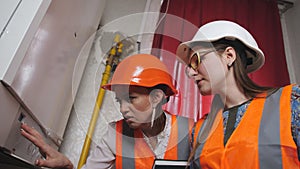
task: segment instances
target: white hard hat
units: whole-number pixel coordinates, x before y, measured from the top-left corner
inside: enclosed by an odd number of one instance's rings
[[[195,35],[191,41],[183,42],[178,46],[176,54],[179,59],[187,65],[189,61],[189,49],[196,45],[197,43],[202,42],[213,42],[224,38],[229,40],[233,40],[237,39],[241,41],[245,45],[249,48],[253,50],[256,54],[246,51],[247,55],[247,58],[252,58],[252,63],[248,65],[246,69],[248,73],[252,72],[259,69],[264,63],[265,59],[264,55],[262,51],[258,46],[255,40],[252,36],[246,29],[235,23],[230,21],[220,20],[216,21],[210,22],[200,27]]]

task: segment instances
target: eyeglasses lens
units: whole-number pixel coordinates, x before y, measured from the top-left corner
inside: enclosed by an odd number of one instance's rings
[[[200,61],[200,57],[198,53],[194,53],[190,59],[190,67],[195,70],[197,69],[199,65],[201,60]]]

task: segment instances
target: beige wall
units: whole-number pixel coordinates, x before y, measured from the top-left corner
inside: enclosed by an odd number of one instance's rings
[[[142,27],[143,20],[146,16],[143,11],[155,12],[159,11],[160,5],[160,0],[111,0],[107,0],[106,3],[104,12],[100,22],[101,28],[97,33],[97,37],[92,48],[80,86],[75,101],[64,137],[64,141],[60,150],[62,152],[77,166],[83,144],[93,110],[105,65],[105,54],[111,46],[115,32],[121,33],[122,37],[130,37],[124,44],[123,51],[124,57],[131,52],[137,52],[137,46],[136,42],[140,35],[147,31],[154,31],[156,20],[151,16],[147,20],[148,25],[147,29]],[[120,119],[121,115],[119,112],[119,106],[115,101],[114,93],[107,91],[100,111],[91,145],[91,152],[107,129],[109,122]]]

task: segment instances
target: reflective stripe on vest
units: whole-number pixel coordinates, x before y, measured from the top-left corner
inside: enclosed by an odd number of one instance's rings
[[[203,127],[201,126],[205,126],[207,122],[207,120],[202,120],[198,122],[197,121],[196,127],[197,125],[195,132],[197,132],[197,133],[195,136],[196,139],[198,143],[199,141],[199,136],[198,134],[201,133],[202,133]],[[199,157],[202,151],[204,144],[200,144],[196,150],[195,155],[195,157]],[[197,168],[201,169],[200,162],[200,160],[195,160],[193,164],[191,165],[195,165]],[[193,146],[196,146],[196,144],[195,142]],[[201,125],[200,129],[199,126],[199,125]],[[198,132],[196,131],[200,131]]]
[[[177,149],[177,160],[187,160],[189,156],[190,150],[189,152],[190,146],[190,137],[189,139],[190,133],[189,135],[192,125],[188,122],[191,122],[186,118],[178,116],[177,119],[178,120],[175,120],[175,117],[177,116],[173,116],[174,119],[172,121],[172,126],[174,126],[175,125],[176,127],[178,132],[177,135],[177,142],[173,143],[175,144],[179,144],[176,146],[177,145],[172,146]],[[187,151],[183,151],[187,148],[188,146],[188,150]],[[171,149],[172,147],[167,146]],[[175,121],[176,121],[176,126],[175,123]],[[166,158],[166,155],[165,156]]]
[[[220,120],[217,127],[204,144],[201,144],[196,151],[194,165],[198,168],[206,169],[209,168],[235,169],[236,168],[255,169],[259,168],[264,169],[281,169],[300,168],[300,164],[297,157],[297,148],[291,133],[291,106],[290,104],[292,85],[290,85],[278,90],[267,98],[255,98],[249,105],[240,123],[229,139],[225,147],[223,142],[224,136],[223,125],[223,121]],[[222,112],[217,115],[222,117]]]
[[[280,97],[282,92],[282,88],[280,88],[280,89],[266,99],[260,124],[259,137],[259,154],[260,168],[265,169],[269,169],[267,168],[273,169],[277,168],[278,169],[282,169],[282,161],[280,137],[280,113],[279,109],[280,105]]]
[[[123,120],[117,122],[116,127],[117,132],[116,139],[116,168],[118,169],[122,168],[139,169],[137,168],[143,169],[147,168],[151,169],[155,158],[154,154],[148,145],[143,138],[143,133],[139,130],[134,131],[135,138],[129,137],[123,134],[119,134],[123,132]],[[192,121],[187,118],[178,116],[171,115],[171,131],[170,136],[165,154],[163,159],[178,160],[187,160],[189,155],[190,139],[189,134],[193,125]]]

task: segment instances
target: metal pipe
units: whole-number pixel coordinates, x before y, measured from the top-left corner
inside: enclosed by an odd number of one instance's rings
[[[80,158],[78,163],[78,167],[76,168],[80,169],[86,162],[86,161],[90,147],[91,142],[94,131],[98,117],[99,113],[103,100],[105,92],[105,90],[104,89],[100,87],[98,93],[97,100],[96,100],[92,116],[86,136],[84,144],[82,150]],[[101,86],[107,84],[107,83],[109,79],[113,63],[116,58],[117,57],[121,55],[123,45],[120,41],[120,36],[118,33],[115,37],[114,41],[116,44],[112,47],[110,51],[106,62],[106,66],[102,76]]]

